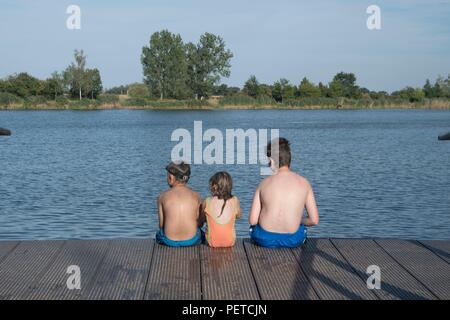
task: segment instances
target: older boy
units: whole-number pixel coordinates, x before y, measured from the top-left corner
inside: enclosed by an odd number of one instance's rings
[[[249,218],[250,225],[252,226],[250,235],[254,242],[261,246],[274,248],[281,247],[297,247],[304,243],[306,239],[306,226],[316,226],[319,222],[319,215],[312,187],[306,179],[290,170],[291,158],[291,153],[289,141],[283,138],[279,138],[272,141],[267,147],[267,152],[274,175],[267,178],[261,182],[255,193]],[[274,148],[275,153],[272,155],[272,144],[274,144]],[[303,215],[305,208],[308,215],[304,217]]]
[[[156,239],[158,243],[173,247],[183,247],[196,245],[201,243],[201,232],[198,227],[199,211],[201,200],[199,194],[191,190],[187,185],[191,173],[189,164],[182,162],[176,163],[172,162],[166,167],[167,173],[167,182],[171,189],[160,194],[157,205],[158,206],[159,224],[160,229],[156,236]]]

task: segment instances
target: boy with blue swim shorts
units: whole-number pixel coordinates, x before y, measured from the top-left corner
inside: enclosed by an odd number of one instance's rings
[[[166,167],[167,175],[167,182],[170,189],[160,194],[157,202],[159,222],[160,229],[156,235],[156,241],[160,244],[172,247],[182,247],[193,246],[201,243],[202,239],[202,234],[199,228],[199,210],[201,203],[201,199],[199,194],[191,190],[187,185],[191,172],[189,164],[182,162],[172,162]]]
[[[305,228],[318,225],[319,221],[319,215],[313,191],[309,182],[303,177],[291,171],[290,167],[291,163],[291,153],[290,144],[288,140],[284,138],[278,138],[267,144],[266,153],[270,161],[269,164],[274,174],[261,182],[255,193],[249,217],[249,221],[251,226],[250,232],[250,236],[254,243],[263,247],[276,248],[280,248],[284,247],[291,248],[301,246],[306,240],[307,233]],[[304,214],[306,208],[307,215]]]

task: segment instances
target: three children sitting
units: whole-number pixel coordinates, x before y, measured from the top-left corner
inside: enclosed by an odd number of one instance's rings
[[[202,201],[200,195],[190,189],[187,185],[191,173],[189,164],[181,162],[169,164],[166,168],[167,172],[167,179],[170,189],[162,193],[158,198],[159,231],[155,237],[158,243],[173,247],[182,247],[200,244],[203,238],[208,245],[215,248],[234,246],[236,238],[235,221],[241,218],[241,211],[239,199],[232,195],[232,178],[227,172],[218,172],[210,178],[209,185],[211,196]],[[249,221],[251,226],[250,237],[257,245],[273,248],[288,247],[299,247],[306,239],[306,227],[314,226],[319,223],[319,215],[312,187],[306,179],[290,170],[291,158],[290,144],[285,138],[278,138],[267,145],[267,155],[270,160],[270,166],[274,174],[261,182],[254,195],[249,217]],[[201,230],[206,222],[205,233]],[[307,216],[302,213],[306,208]]]

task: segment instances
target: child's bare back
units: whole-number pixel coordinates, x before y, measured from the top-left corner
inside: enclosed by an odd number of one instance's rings
[[[278,233],[296,233],[302,223],[302,219],[304,210],[306,208],[310,217],[318,217],[317,210],[312,189],[308,181],[303,177],[289,170],[280,170],[277,174],[266,179],[262,182],[259,188],[259,192],[261,207],[259,223],[265,230]],[[317,221],[313,221],[310,225],[319,223]],[[304,223],[307,227],[309,225]]]
[[[193,191],[188,186],[183,185],[173,187],[167,191],[162,193],[159,198],[160,211],[163,216],[160,220],[160,228],[164,228],[166,236],[173,240],[185,240],[194,237],[198,228],[199,208],[201,201],[199,194]]]

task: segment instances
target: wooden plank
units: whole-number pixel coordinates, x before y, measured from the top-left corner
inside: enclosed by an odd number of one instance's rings
[[[6,258],[8,254],[10,254],[13,250],[19,243],[18,241],[0,241],[0,263]]]
[[[256,300],[260,298],[258,293],[256,284],[252,274],[242,240],[238,240],[234,248],[213,249],[204,245],[200,247],[201,259],[202,285],[203,299],[208,300]]]
[[[251,243],[250,240],[244,240],[244,244],[253,274],[255,278],[261,298],[264,300],[295,300],[318,299],[318,297],[296,259],[294,255],[290,249],[271,249],[259,247]]]
[[[23,241],[4,259],[0,265],[0,300],[13,299],[23,299],[28,291],[30,286],[39,279],[50,263],[52,263],[61,247],[62,247],[65,241]]]
[[[27,299],[52,300],[72,300],[81,299],[89,290],[97,270],[107,251],[109,244],[109,240],[70,240],[65,244],[56,258],[54,263],[50,266],[43,276],[31,289]],[[67,281],[71,275],[67,273],[68,266],[79,266],[81,274],[81,289],[69,289],[67,285]]]
[[[293,249],[294,254],[318,295],[321,299],[328,300],[374,300],[379,298],[371,291],[367,288],[367,284],[356,274],[354,269],[347,263],[331,242],[327,239],[308,239],[307,243],[301,248]]]
[[[150,267],[154,243],[152,239],[141,240],[129,239],[131,240],[121,239],[119,240],[111,240],[110,247],[106,256],[102,263],[95,279],[89,292],[84,298],[91,300],[133,300],[142,299],[144,295],[146,283]]]
[[[425,246],[443,259],[449,263],[450,263],[450,241],[434,240],[429,240],[425,241],[419,241]]]
[[[200,270],[199,247],[177,248],[171,248],[157,244],[155,244],[151,268],[145,295],[145,299],[152,300],[201,300],[201,285]]]
[[[350,265],[354,268],[359,276],[366,282],[369,276],[366,272],[369,266],[374,265],[380,267],[381,275],[381,289],[372,291],[381,299],[386,300],[397,300],[399,299],[412,300],[435,299],[435,296],[423,285],[412,276],[399,264],[393,259],[381,248],[373,240],[367,239],[361,240],[339,239],[332,239],[332,241],[339,251]]]
[[[375,240],[382,248],[424,285],[436,296],[440,299],[450,299],[450,265],[430,250],[424,247],[418,242],[410,240]]]

